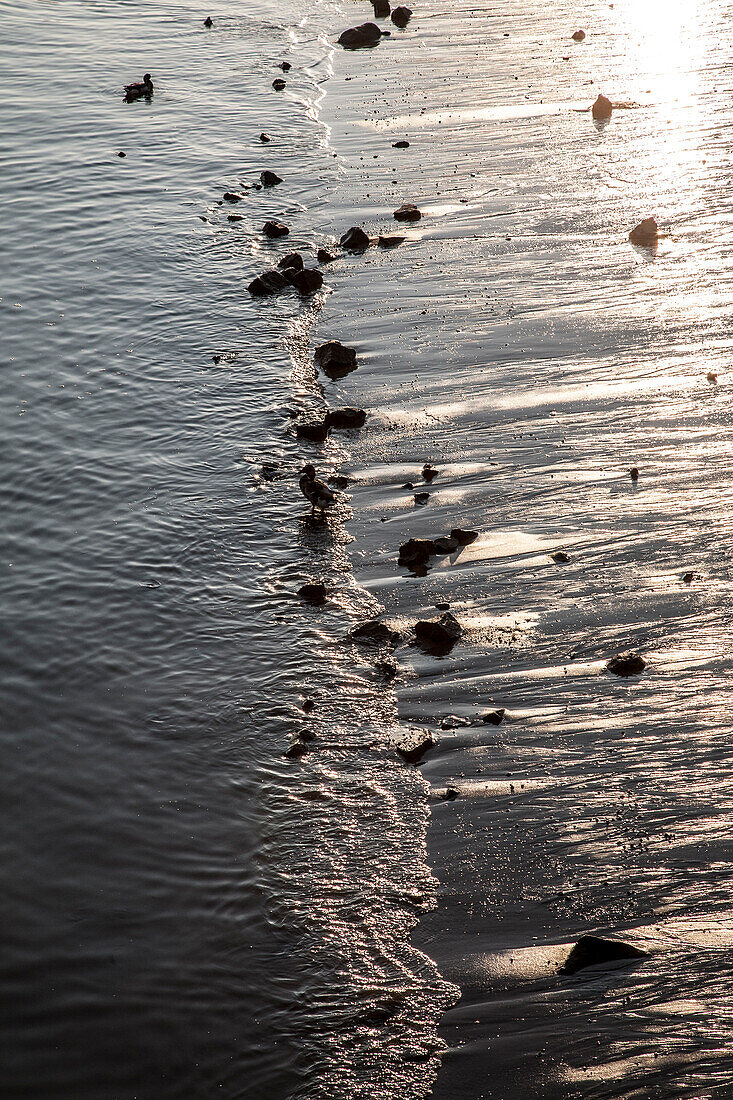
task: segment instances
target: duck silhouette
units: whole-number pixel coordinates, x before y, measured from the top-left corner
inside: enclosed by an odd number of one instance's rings
[[[142,82],[132,83],[129,85],[125,86],[125,102],[133,102],[141,98],[152,98],[154,91],[153,82],[149,73],[145,73]]]
[[[316,476],[316,471],[312,464],[308,464],[302,469],[299,484],[302,493],[311,504],[313,512],[317,509],[323,512],[339,499],[326,483]]]

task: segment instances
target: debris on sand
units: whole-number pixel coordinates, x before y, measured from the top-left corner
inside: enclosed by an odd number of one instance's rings
[[[606,669],[610,672],[618,676],[627,677],[641,673],[646,666],[646,662],[640,654],[630,651],[625,653],[614,656],[606,663]]]
[[[601,94],[599,94],[591,109],[592,116],[594,120],[604,121],[611,118],[613,109],[611,101]]]
[[[449,652],[462,635],[462,629],[458,621],[450,612],[446,612],[436,619],[430,620],[419,620],[415,625],[415,635],[417,643],[423,650],[436,655],[443,655]]]
[[[564,964],[560,969],[561,974],[572,975],[585,968],[616,963],[627,962],[648,957],[648,953],[621,941],[612,940],[592,935],[584,935],[579,939],[570,952]]]
[[[629,241],[635,245],[645,247],[654,247],[658,242],[659,235],[657,222],[652,216],[645,219],[633,228],[629,234]]]

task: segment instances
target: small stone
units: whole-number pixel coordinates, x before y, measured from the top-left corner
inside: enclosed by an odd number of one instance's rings
[[[441,611],[445,611],[450,610],[451,605],[447,602],[439,602],[434,605],[437,610]]]
[[[126,153],[123,151],[119,151],[116,155],[120,158],[124,158],[126,157]]]
[[[410,141],[402,139],[404,140],[399,140],[393,143],[391,147],[402,149],[410,147]]]
[[[448,715],[441,720],[440,727],[441,729],[446,730],[469,727],[473,724],[470,718],[462,716]]]
[[[500,725],[505,715],[505,708],[498,708],[498,709],[480,714],[479,715],[479,720],[485,724]]]
[[[207,16],[203,23],[205,27],[209,28],[213,27],[213,21],[211,17]]]
[[[360,252],[369,247],[370,239],[361,227],[353,227],[343,234],[340,240],[341,246],[347,250],[353,252]]]
[[[377,662],[376,661],[375,668],[387,682],[391,682],[397,677],[398,671],[398,667],[394,661],[385,659]]]
[[[413,483],[408,481],[402,485],[402,489],[410,490],[414,489],[414,485]]]
[[[585,40],[586,35],[583,30],[579,29],[571,35],[572,39],[576,42],[581,42]]]
[[[418,492],[413,496],[414,501],[417,506],[425,506],[428,502],[430,498],[430,493],[426,492]]]
[[[260,134],[260,136],[259,140],[263,143],[269,143],[271,140],[270,136],[266,133],[264,132]]]
[[[407,239],[403,236],[395,235],[379,235],[377,242],[378,247],[385,249],[392,249],[397,247]]]
[[[298,589],[298,596],[305,602],[315,606],[319,606],[327,602],[328,592],[326,585],[322,582],[309,582],[305,584]]]
[[[265,236],[272,239],[277,239],[289,235],[290,229],[283,224],[275,221],[268,221],[264,224],[262,232]]]
[[[272,83],[273,89],[277,91],[282,91],[286,86],[286,81],[281,78],[276,78]]]
[[[357,368],[357,357],[355,349],[343,345],[337,340],[328,342],[316,348],[314,355],[314,361],[329,377],[334,378],[341,377]]]
[[[690,585],[695,578],[695,573],[691,571],[683,574],[683,582]]]
[[[365,423],[367,415],[365,411],[360,409],[347,407],[347,408],[329,410],[326,416],[326,422],[331,428],[343,430],[348,430],[361,428]]]
[[[619,676],[626,677],[637,674],[642,672],[646,666],[646,662],[640,654],[629,651],[615,656],[608,661],[606,667],[609,672]]]
[[[255,278],[249,285],[247,289],[254,296],[269,296],[277,293],[282,290],[288,285],[288,281],[280,271],[272,269]]]
[[[317,261],[322,264],[329,263],[333,262],[337,257],[326,249],[319,249],[317,253]]]
[[[213,354],[212,357],[212,361],[213,361],[215,365],[217,365],[221,362],[221,358],[222,358],[221,354]]]
[[[417,730],[405,737],[400,744],[397,745],[397,751],[402,758],[407,762],[413,764],[417,764],[421,759],[435,744],[435,740],[431,732],[427,730]]]
[[[289,253],[282,257],[277,266],[280,270],[289,269],[292,271],[302,271],[304,268],[304,261],[302,255],[299,253],[295,252],[293,253]]]
[[[385,645],[397,645],[401,640],[401,634],[378,620],[374,619],[366,621],[353,629],[349,635],[350,640],[364,644]]]
[[[570,562],[570,557],[566,552],[562,551],[557,551],[550,555],[553,561],[558,564],[564,564]]]
[[[633,482],[637,482],[639,477],[639,471],[637,467],[634,467],[629,470],[629,476]]]
[[[451,801],[456,799],[460,795],[457,789],[449,785],[441,797],[443,801]]]
[[[313,442],[324,442],[327,438],[329,433],[330,427],[326,420],[321,421],[307,421],[299,422],[296,426],[296,434],[298,438],[304,439]]]
[[[621,941],[611,940],[591,935],[586,935],[581,937],[571,950],[564,964],[560,969],[560,973],[572,975],[584,968],[620,962],[630,962],[634,960],[648,957],[647,953]]]
[[[706,378],[709,383],[718,383],[718,374],[712,371],[708,371]]]
[[[317,740],[317,736],[314,731],[308,728],[304,728],[299,731],[299,736],[302,741],[310,743]]]
[[[645,219],[632,229],[629,234],[629,240],[634,245],[648,248],[655,247],[658,241],[658,226],[656,221],[652,216]]]
[[[227,220],[232,223],[237,222],[243,221],[244,219],[243,215],[235,214],[227,214]]]
[[[427,539],[411,538],[400,546],[398,564],[407,568],[418,575],[425,575],[429,561],[430,556],[434,554],[435,548],[433,541]]]
[[[395,25],[402,29],[404,29],[408,24],[413,13],[412,10],[405,6],[399,6],[391,11],[391,18]]]
[[[443,655],[450,651],[462,635],[462,628],[452,613],[446,612],[437,619],[418,621],[415,625],[415,634],[418,645],[429,652],[438,655]]]
[[[282,61],[278,67],[284,72],[289,72],[292,68],[292,64],[286,61]]]
[[[478,539],[479,533],[476,531],[458,528],[453,528],[450,533],[451,537],[455,539],[460,545],[469,545]]]
[[[612,102],[600,93],[591,109],[592,116],[594,120],[605,121],[609,120],[612,115]]]
[[[313,699],[306,698],[302,704],[302,710],[306,713],[311,713],[315,708],[315,703]]]
[[[393,212],[393,217],[399,221],[414,222],[420,220],[422,215],[419,209],[414,204],[406,203]]]
[[[429,483],[432,482],[439,472],[431,463],[426,463],[422,469],[421,473],[424,480]]]
[[[273,187],[283,182],[282,178],[275,173],[269,170],[265,170],[260,173],[260,180],[264,188],[265,187]]]
[[[224,192],[223,197],[224,201],[231,203],[237,203],[243,201],[244,197],[241,193],[228,192]]]

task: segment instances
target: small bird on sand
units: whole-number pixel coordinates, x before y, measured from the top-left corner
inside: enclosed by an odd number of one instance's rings
[[[311,504],[314,513],[317,508],[322,512],[338,500],[337,495],[331,490],[327,484],[316,476],[316,471],[312,464],[308,464],[302,469],[299,484],[302,493]]]
[[[154,88],[150,73],[145,73],[142,82],[132,83],[129,85],[125,86],[125,101],[132,102],[140,98],[150,98],[153,96]]]

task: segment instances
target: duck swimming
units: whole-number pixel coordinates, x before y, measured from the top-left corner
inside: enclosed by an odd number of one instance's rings
[[[125,102],[133,102],[140,98],[152,98],[154,91],[153,83],[149,73],[145,73],[142,81],[125,86]]]
[[[311,504],[314,512],[318,509],[323,512],[339,499],[324,481],[317,478],[315,468],[309,463],[303,468],[299,481],[299,485],[303,494]]]

